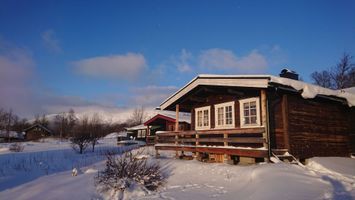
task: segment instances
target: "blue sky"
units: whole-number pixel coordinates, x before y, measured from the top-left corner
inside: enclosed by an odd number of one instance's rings
[[[119,112],[141,105],[148,107],[158,106],[161,101],[199,73],[240,74],[270,74],[277,75],[282,68],[288,67],[298,72],[305,81],[310,81],[309,76],[313,71],[326,69],[334,65],[345,51],[355,56],[355,1],[350,0],[336,1],[146,1],[11,1],[1,0],[0,5],[0,69],[2,80],[0,88],[6,96],[0,106],[6,108],[12,108],[21,115],[28,116],[38,113],[52,113],[66,111],[70,106],[80,111],[87,110],[102,110]],[[15,80],[15,84],[8,83]]]

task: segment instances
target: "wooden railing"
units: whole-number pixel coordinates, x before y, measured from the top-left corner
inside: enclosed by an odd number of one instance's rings
[[[262,148],[265,146],[266,140],[263,136],[265,129],[264,127],[259,127],[257,128],[242,128],[234,129],[212,130],[186,131],[181,131],[177,132],[171,131],[160,131],[156,133],[156,144],[155,148],[158,150],[165,150],[188,151],[195,152],[218,153],[233,155],[249,156],[254,157],[263,157],[267,155],[267,150]]]

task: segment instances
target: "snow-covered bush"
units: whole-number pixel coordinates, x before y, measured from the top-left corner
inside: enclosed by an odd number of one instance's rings
[[[145,159],[140,159],[142,152],[137,151],[136,153],[128,152],[125,153],[121,156],[116,157],[112,154],[107,154],[106,166],[104,170],[99,172],[95,178],[95,182],[98,188],[102,192],[108,192],[113,191],[113,196],[119,195],[116,197],[110,197],[113,198],[123,199],[124,190],[138,185],[142,186],[145,190],[152,191],[156,190],[159,186],[163,184],[165,178],[162,174],[161,165],[156,161],[149,160]]]
[[[13,152],[21,152],[23,151],[25,146],[22,144],[18,142],[14,143],[13,143],[9,146],[9,150]]]

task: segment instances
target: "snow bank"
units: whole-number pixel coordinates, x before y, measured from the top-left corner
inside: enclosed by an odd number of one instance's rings
[[[139,187],[134,186],[125,192],[125,199],[147,199],[151,200],[168,199],[183,200],[187,199],[202,200],[210,199],[229,200],[233,199],[272,200],[276,199],[299,200],[317,199],[330,200],[349,200],[355,198],[355,185],[351,185],[355,179],[354,163],[355,159],[347,158],[312,158],[305,167],[282,163],[272,164],[266,163],[246,166],[230,165],[219,163],[202,163],[195,160],[188,161],[174,159],[175,152],[160,151],[162,158],[157,160],[164,166],[164,173],[168,178],[165,185],[155,192],[144,191]],[[81,168],[84,173],[75,177],[71,177],[71,170],[55,173],[47,176],[43,175],[37,179],[19,182],[14,188],[0,191],[1,199],[33,200],[42,199],[103,199],[97,193],[94,184],[94,175],[104,167],[104,161],[88,164]],[[154,160],[154,147],[144,147],[143,155],[149,155],[147,160]],[[6,179],[0,176],[0,185],[5,183]]]

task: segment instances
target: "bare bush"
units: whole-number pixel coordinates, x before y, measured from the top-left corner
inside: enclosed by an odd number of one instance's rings
[[[13,143],[9,146],[9,150],[13,152],[21,152],[23,151],[25,146],[23,144],[16,142],[18,143]]]
[[[143,153],[141,152],[134,153],[130,152],[125,152],[122,156],[116,157],[112,154],[107,154],[106,166],[104,170],[99,172],[95,179],[95,183],[99,188],[102,192],[114,191],[113,196],[115,196],[118,192],[118,199],[123,199],[124,190],[131,187],[133,185],[138,184],[142,186],[146,189],[151,191],[156,190],[159,186],[163,184],[165,178],[162,174],[161,167],[158,162],[150,162],[146,159],[139,159]]]

